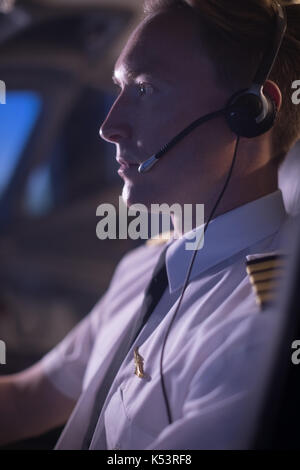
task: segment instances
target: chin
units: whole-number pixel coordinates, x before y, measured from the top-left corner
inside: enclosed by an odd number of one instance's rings
[[[147,187],[145,184],[141,185],[131,184],[126,182],[123,187],[122,194],[122,198],[124,202],[128,208],[134,205],[139,204],[143,204],[149,211],[151,208],[151,204],[161,204],[163,201],[159,198],[159,194],[155,191],[151,185],[152,189]]]

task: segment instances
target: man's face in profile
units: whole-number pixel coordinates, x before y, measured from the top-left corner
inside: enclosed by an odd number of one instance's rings
[[[121,166],[119,172],[124,181],[123,198],[128,205],[141,203],[149,207],[151,203],[166,203],[170,205],[174,203],[205,203],[214,196],[230,165],[234,135],[229,131],[222,117],[205,124],[194,131],[165,155],[150,171],[142,175],[138,173],[138,165],[151,156],[195,119],[223,107],[229,96],[229,92],[221,87],[216,76],[213,63],[205,54],[198,37],[196,27],[192,19],[182,12],[168,13],[146,18],[131,35],[115,65],[114,80],[119,88],[119,93],[101,129],[101,136],[106,140],[116,145],[116,157]]]

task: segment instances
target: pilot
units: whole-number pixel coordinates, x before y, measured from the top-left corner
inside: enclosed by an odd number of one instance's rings
[[[228,3],[222,0],[147,0],[145,4],[145,17],[131,35],[115,65],[113,80],[118,88],[118,95],[100,130],[101,137],[115,145],[123,186],[122,196],[128,207],[140,202],[150,209],[151,204],[205,204],[205,223],[184,234],[180,218],[173,217],[174,232],[158,242],[147,243],[125,255],[118,265],[107,291],[94,308],[67,336],[64,340],[32,367],[20,373],[0,378],[1,441],[6,442],[36,435],[68,421],[57,444],[56,449],[230,449],[247,447],[251,425],[252,407],[251,396],[272,327],[272,319],[265,308],[275,301],[286,261],[280,237],[287,217],[277,179],[278,166],[299,137],[300,109],[290,99],[291,83],[300,76],[300,5],[289,2],[285,9],[270,0],[248,0]],[[187,250],[186,245],[191,236],[200,234],[205,243],[199,249]]]

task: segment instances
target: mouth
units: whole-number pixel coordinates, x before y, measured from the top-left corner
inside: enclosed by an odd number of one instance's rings
[[[137,162],[129,161],[121,157],[117,157],[116,159],[119,164],[121,165],[128,166],[128,167],[131,166],[137,166],[141,164]]]
[[[116,159],[120,166],[119,170],[118,168],[118,173],[121,177],[124,173],[125,175],[133,170],[133,171],[137,171],[138,168],[140,164],[138,163],[132,162],[119,157]]]

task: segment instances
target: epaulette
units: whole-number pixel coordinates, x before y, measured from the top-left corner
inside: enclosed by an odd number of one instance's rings
[[[172,238],[174,231],[168,231],[161,233],[159,236],[159,238],[152,238],[146,241],[146,246],[154,246],[164,244],[166,243]]]
[[[284,274],[286,270],[288,256],[280,253],[266,253],[262,254],[248,255],[246,258],[246,269],[255,294],[258,305],[263,308],[274,302]]]

